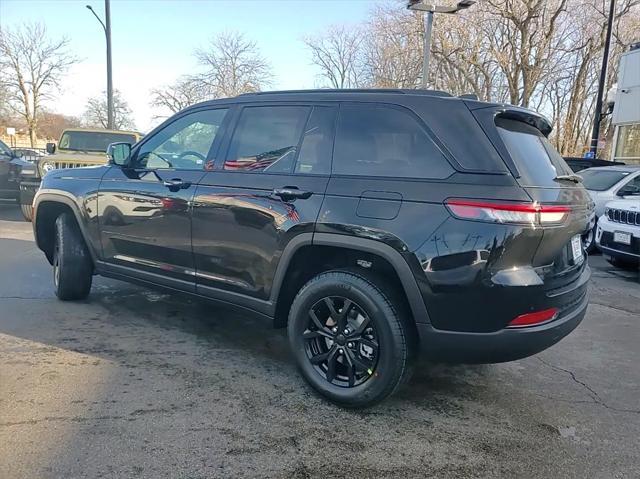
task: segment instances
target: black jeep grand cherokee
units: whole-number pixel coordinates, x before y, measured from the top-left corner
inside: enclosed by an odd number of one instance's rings
[[[393,90],[339,91],[324,90],[251,94],[194,105],[169,119],[135,145],[111,144],[109,166],[53,171],[47,174],[34,201],[34,229],[37,243],[53,266],[56,295],[64,301],[88,296],[93,273],[225,302],[259,313],[288,329],[291,348],[304,378],[325,397],[346,406],[367,406],[393,393],[407,378],[417,354],[430,359],[463,362],[501,362],[526,357],[553,345],[575,328],[586,313],[589,270],[584,258],[579,235],[586,231],[591,210],[589,196],[547,139],[551,128],[546,119],[529,110],[453,97],[442,92]]]

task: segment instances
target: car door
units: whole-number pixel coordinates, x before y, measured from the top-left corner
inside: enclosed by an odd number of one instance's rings
[[[104,175],[100,187],[98,201],[99,221],[104,260],[114,269],[165,285],[193,291],[195,287],[194,276],[195,269],[191,246],[191,204],[196,186],[212,156],[212,151],[217,147],[228,108],[210,109],[192,111],[176,117],[158,131],[145,138],[132,153],[129,166],[125,168],[113,167]]]
[[[233,298],[237,302],[239,295],[244,295],[253,306],[269,299],[276,268],[283,250],[291,239],[302,233],[312,233],[330,174],[334,127],[337,109],[331,106],[271,103],[267,105],[245,105],[240,110],[234,127],[230,128],[215,170],[207,172],[201,180],[194,199],[193,220],[193,244],[198,292],[219,299]]]
[[[17,195],[16,186],[10,182],[11,162],[14,156],[10,148],[0,141],[0,198],[15,198]]]

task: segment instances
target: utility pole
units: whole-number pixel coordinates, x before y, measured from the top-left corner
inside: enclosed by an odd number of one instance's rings
[[[428,89],[428,76],[430,60],[431,39],[432,33],[434,11],[426,11],[424,15],[424,27],[425,31],[424,35],[423,58],[423,69],[422,80],[421,85],[423,89]]]
[[[407,9],[425,12],[424,17],[424,31],[423,60],[423,67],[421,87],[426,90],[428,86],[428,76],[430,60],[431,40],[433,25],[433,21],[434,13],[454,14],[461,10],[468,8],[476,2],[472,0],[460,0],[456,6],[443,6],[432,4],[428,4],[423,0],[409,0],[407,4]]]
[[[607,29],[600,75],[596,102],[594,114],[594,121],[591,140],[590,151],[594,159],[597,158],[598,141],[600,132],[601,114],[604,90],[606,79],[607,68],[612,30],[613,21],[615,13],[615,0],[610,0],[610,8],[608,20]]]
[[[103,22],[90,5],[86,5],[86,8],[90,10],[104,29],[106,40],[107,68],[107,129],[114,129],[114,116],[113,93],[112,68],[111,34],[110,0],[105,0],[105,22]]]

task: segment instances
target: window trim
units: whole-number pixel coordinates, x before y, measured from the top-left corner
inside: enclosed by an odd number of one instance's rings
[[[345,101],[340,103],[339,111],[336,117],[334,128],[331,170],[331,176],[338,178],[359,178],[389,180],[396,180],[422,182],[435,182],[446,181],[458,172],[456,165],[457,163],[448,150],[438,139],[422,118],[421,118],[412,110],[405,106],[394,103],[378,102],[367,102]],[[338,129],[340,122],[343,106],[358,106],[365,107],[370,106],[391,108],[407,114],[414,119],[419,127],[427,137],[440,152],[451,168],[452,172],[449,176],[442,178],[399,177],[395,176],[367,175],[336,173],[333,168],[335,155],[335,146],[338,135]]]
[[[213,170],[207,170],[207,173],[241,174],[254,175],[259,174],[277,176],[299,176],[315,178],[331,177],[331,167],[328,173],[319,174],[295,172],[295,167],[297,166],[301,143],[304,139],[304,128],[300,138],[297,147],[296,156],[292,170],[288,173],[282,172],[230,170],[225,170],[224,167],[229,150],[232,138],[237,128],[242,111],[246,108],[257,107],[266,107],[297,106],[310,108],[304,127],[305,128],[315,107],[328,107],[334,109],[335,115],[332,136],[332,140],[331,157],[330,162],[332,167],[333,157],[333,148],[335,144],[335,139],[337,123],[339,115],[339,107],[340,103],[336,101],[271,101],[267,102],[250,102],[237,104],[233,118],[231,118],[226,133],[216,157]]]
[[[214,169],[216,159],[215,155],[218,151],[227,132],[228,126],[233,119],[237,105],[229,104],[225,105],[207,106],[184,110],[174,115],[161,124],[137,143],[134,151],[131,152],[130,164],[127,168],[139,171],[171,171],[175,170],[196,171],[210,171],[205,169],[207,163],[210,159],[214,159]],[[137,161],[140,150],[145,144],[172,124],[189,115],[199,113],[203,111],[213,111],[216,110],[228,110],[212,143],[206,156],[205,161],[201,169],[196,169],[174,168],[169,167],[165,168],[143,168],[138,166],[134,166]]]

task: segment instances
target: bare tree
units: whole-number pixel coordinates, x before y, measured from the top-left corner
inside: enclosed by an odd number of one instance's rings
[[[197,49],[194,54],[205,71],[197,77],[216,98],[237,96],[242,93],[260,91],[271,83],[272,77],[271,68],[267,61],[262,57],[256,43],[245,38],[242,33],[234,32],[225,32],[212,39],[209,46],[204,49]]]
[[[105,90],[100,97],[95,97],[88,100],[83,117],[85,124],[90,127],[107,128],[108,123],[107,118],[107,95]],[[127,103],[122,97],[119,91],[115,89],[113,100],[113,122],[115,130],[131,130],[135,129],[134,123],[131,110]]]
[[[41,24],[27,24],[12,30],[4,28],[0,31],[0,70],[1,82],[6,90],[10,107],[24,118],[28,129],[32,148],[36,143],[38,116],[42,104],[59,85],[61,79],[70,66],[77,62],[77,59],[67,52],[68,40],[64,38],[55,40],[48,38],[45,26]]]
[[[361,45],[363,40],[362,33],[358,27],[334,26],[321,34],[304,38],[304,42],[310,51],[312,58],[312,63],[320,69],[319,75],[323,82],[327,82],[330,87],[338,89],[362,87],[365,83]]]
[[[183,77],[170,85],[152,90],[152,98],[151,105],[168,111],[172,113],[176,113],[191,105],[205,100],[214,96],[208,85],[200,79],[191,77]]]

